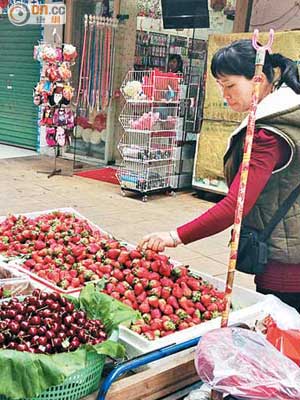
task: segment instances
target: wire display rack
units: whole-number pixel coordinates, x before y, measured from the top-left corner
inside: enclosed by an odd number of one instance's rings
[[[157,191],[172,191],[172,183],[175,172],[176,136],[179,124],[179,113],[181,89],[180,85],[182,78],[181,74],[165,73],[155,69],[147,71],[129,71],[121,87],[121,91],[126,101],[125,105],[119,117],[124,133],[119,143],[118,148],[122,157],[122,162],[117,173],[123,195],[126,195],[126,189],[141,194],[143,201],[147,201],[148,194]]]

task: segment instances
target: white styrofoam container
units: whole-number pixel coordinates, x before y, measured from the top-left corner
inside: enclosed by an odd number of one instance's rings
[[[55,284],[40,277],[34,273],[26,269],[22,266],[23,262],[22,258],[18,257],[8,260],[3,256],[0,256],[0,261],[5,262],[11,267],[17,269],[28,276],[39,285],[40,288],[46,288],[57,291],[63,294],[69,294],[78,295],[82,288],[82,287],[71,289],[64,290]],[[86,220],[91,227],[105,235],[112,237],[111,235],[89,220],[77,211],[70,207],[65,208],[61,208],[51,209],[41,211],[26,213],[22,213],[14,214],[17,216],[22,215],[28,218],[35,218],[41,215],[52,213],[57,211],[64,212],[72,213],[82,220]],[[6,219],[6,216],[0,216],[0,223]]]
[[[167,336],[151,341],[131,330],[123,326],[120,327],[120,331],[119,340],[125,345],[129,358],[134,357],[173,344],[177,344],[200,336],[209,331],[220,327],[221,317],[214,319],[186,329],[184,330],[175,332]],[[265,296],[254,291],[238,286],[234,286],[232,297],[233,310],[229,314],[229,325],[242,322],[253,325],[259,317],[260,313],[263,309],[263,304]],[[221,291],[225,291],[225,282],[219,279],[201,272],[190,270],[194,274],[200,276],[205,280],[212,284]]]

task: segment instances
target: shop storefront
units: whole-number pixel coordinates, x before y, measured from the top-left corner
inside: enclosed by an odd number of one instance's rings
[[[22,147],[35,150],[39,148],[38,119],[38,111],[32,101],[32,90],[39,78],[40,72],[39,66],[34,60],[32,56],[33,52],[33,46],[41,39],[42,33],[41,25],[33,25],[15,26],[8,20],[7,15],[2,15],[0,22],[0,51],[1,55],[0,64],[0,142],[6,144]]]

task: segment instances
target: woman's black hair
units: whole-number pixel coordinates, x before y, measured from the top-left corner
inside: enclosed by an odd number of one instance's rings
[[[214,54],[211,65],[211,71],[214,77],[217,78],[223,75],[237,75],[244,76],[248,79],[252,79],[255,73],[255,67],[256,51],[252,45],[252,40],[239,40],[232,43],[225,47],[220,49]],[[270,54],[267,50],[265,57],[265,62],[262,70],[271,84],[274,79],[274,68],[279,67],[281,72],[279,80],[276,84],[277,89],[284,83],[292,89],[298,94],[300,94],[300,90],[299,71],[296,62],[278,53],[274,54]]]
[[[175,72],[183,73],[183,62],[182,57],[178,54],[172,54],[169,56],[168,63],[173,60],[176,60],[177,62],[177,71]]]

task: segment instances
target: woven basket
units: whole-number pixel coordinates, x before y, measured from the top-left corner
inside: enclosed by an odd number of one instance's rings
[[[54,386],[49,388],[37,397],[32,398],[20,399],[18,400],[77,400],[92,393],[98,389],[101,376],[105,361],[105,356],[92,352],[87,355],[87,367],[71,375],[60,385]],[[0,400],[8,400],[10,399],[0,394]]]

